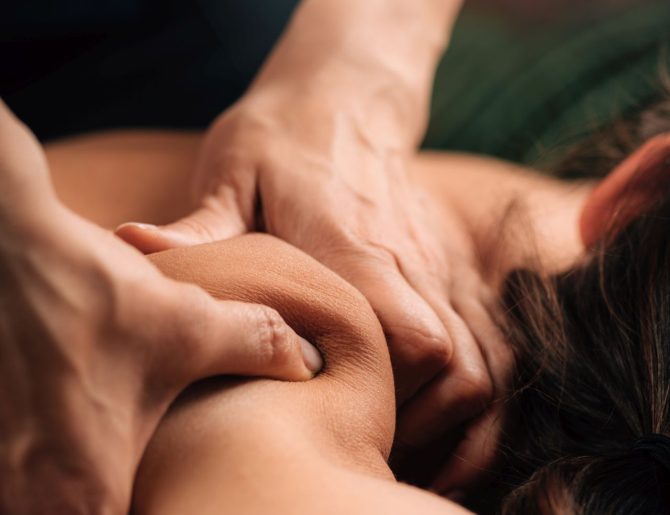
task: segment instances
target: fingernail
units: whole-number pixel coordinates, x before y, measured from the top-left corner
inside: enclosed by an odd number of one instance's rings
[[[306,366],[312,373],[316,374],[322,369],[323,365],[323,360],[318,350],[309,342],[303,338],[300,338],[301,347],[302,351],[303,359]]]
[[[133,227],[138,228],[144,230],[157,230],[158,228],[156,225],[144,223],[134,222],[128,222],[120,225],[116,228],[117,232],[120,229],[127,227]]]

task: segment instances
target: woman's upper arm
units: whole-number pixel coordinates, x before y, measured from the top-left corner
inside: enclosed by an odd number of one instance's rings
[[[385,454],[390,451],[395,421],[395,400],[390,359],[381,327],[365,298],[345,281],[299,250],[269,235],[251,234],[217,243],[178,249],[150,256],[153,262],[167,275],[176,279],[197,284],[217,298],[260,303],[275,308],[293,329],[318,347],[323,354],[325,365],[319,376],[307,383],[295,384],[276,383],[273,388],[268,388],[267,398],[281,402],[280,395],[289,398],[304,396],[310,401],[309,406],[303,406],[303,412],[312,415],[321,423],[321,416],[337,420],[340,427],[376,439],[371,443]]]
[[[360,453],[361,449],[333,448],[332,443],[321,437],[334,429],[321,425],[314,427],[305,422],[305,413],[314,409],[312,396],[280,394],[269,403],[267,392],[280,384],[273,382],[221,382],[202,385],[182,400],[182,404],[168,416],[151,445],[141,467],[136,486],[135,511],[138,515],[181,515],[194,512],[205,515],[266,515],[270,513],[280,515],[367,515],[374,514],[461,515],[469,513],[457,505],[430,493],[395,482],[380,453]]]
[[[295,330],[315,343],[324,352],[326,367],[320,376],[303,384],[264,380],[240,381],[214,380],[191,389],[161,425],[145,456],[136,482],[136,513],[167,515],[189,513],[282,514],[459,513],[457,506],[430,494],[396,483],[385,462],[393,437],[395,410],[392,376],[383,333],[367,302],[353,288],[300,252],[269,236],[257,235],[217,244],[175,251],[151,258],[165,273],[175,278],[196,282],[216,296],[265,303],[276,308]]]

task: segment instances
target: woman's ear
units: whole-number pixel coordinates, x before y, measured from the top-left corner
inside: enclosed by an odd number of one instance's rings
[[[586,248],[593,246],[611,229],[614,222],[619,226],[624,225],[643,211],[662,189],[670,186],[670,134],[666,133],[656,136],[648,141],[613,170],[592,192],[584,204],[580,218],[580,231],[583,242]]]

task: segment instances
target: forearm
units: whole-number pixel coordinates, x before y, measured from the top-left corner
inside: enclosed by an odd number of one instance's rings
[[[326,103],[333,94],[342,107],[349,103],[383,104],[375,112],[395,118],[389,121],[405,128],[403,136],[413,143],[420,138],[425,126],[434,71],[436,64],[448,41],[451,30],[463,0],[304,0],[295,15],[285,35],[262,70],[254,84],[253,88],[271,87],[298,80],[309,87],[315,85]]]

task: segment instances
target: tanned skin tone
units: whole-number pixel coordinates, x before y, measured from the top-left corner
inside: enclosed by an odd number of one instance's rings
[[[453,427],[469,424],[456,461],[446,465],[438,485],[456,486],[490,455],[491,446],[480,443],[495,419],[490,408],[502,381],[489,347],[503,348],[494,334],[491,285],[483,280],[474,236],[483,219],[473,217],[469,233],[460,229],[456,209],[447,216],[413,185],[414,151],[425,125],[433,69],[446,44],[461,3],[457,0],[303,0],[285,34],[243,98],[214,122],[173,198],[168,185],[157,181],[151,194],[187,210],[178,214],[165,209],[155,219],[144,215],[152,209],[149,202],[120,222],[135,220],[164,224],[183,218],[163,230],[128,224],[117,233],[143,251],[158,250],[217,240],[262,228],[299,248],[342,276],[367,298],[388,337],[400,408],[398,440],[409,450]],[[263,306],[217,301],[198,288],[167,279],[138,254],[57,202],[47,178],[46,165],[28,131],[2,109],[0,117],[0,200],[0,272],[5,285],[1,350],[12,395],[3,405],[0,508],[11,513],[41,513],[54,510],[109,514],[126,512],[136,466],[162,414],[184,385],[212,374],[243,373],[303,380],[319,367],[318,358],[276,312]],[[470,167],[451,160],[447,165],[462,172]],[[186,191],[194,191],[193,204],[185,200]]]
[[[447,408],[455,414],[449,421],[455,426],[478,418],[491,399],[494,379],[478,340],[472,337],[441,284],[433,280],[452,265],[428,225],[435,216],[408,187],[407,167],[426,124],[433,71],[461,7],[461,0],[302,0],[282,38],[241,100],[214,120],[176,202],[183,205],[190,191],[195,201],[180,221],[162,231],[127,225],[117,233],[144,252],[215,240],[262,228],[305,251],[349,281],[368,298],[389,337],[399,399],[430,427],[435,413]],[[23,167],[14,158],[36,142],[3,108],[0,112],[0,189],[7,194],[0,200],[1,264],[8,277],[21,278],[5,290],[8,303],[19,297],[25,302],[12,304],[0,350],[12,356],[13,374],[35,378],[20,384],[7,426],[0,429],[8,450],[0,455],[0,508],[13,513],[40,513],[51,510],[112,514],[126,511],[136,465],[163,412],[183,385],[210,373],[239,372],[300,380],[309,378],[319,358],[273,311],[262,307],[216,302],[199,289],[157,279],[156,272],[118,241],[77,217],[54,199],[41,158]],[[259,365],[253,351],[246,356],[230,343],[243,327],[259,348],[275,345],[292,355],[285,362]],[[172,340],[180,351],[200,353],[200,360],[177,362],[159,343]],[[75,339],[91,359],[76,361],[68,349]],[[33,400],[32,391],[51,392],[48,411]],[[425,432],[403,434],[406,446],[421,445]],[[185,367],[174,384],[162,375],[173,366]],[[117,389],[112,378],[128,374],[129,391]],[[207,320],[212,330],[192,333],[193,320]],[[135,221],[167,223],[176,219],[151,219],[138,212]],[[118,354],[118,335],[135,344]],[[65,359],[39,360],[29,356],[33,351],[42,356],[54,354]],[[135,284],[151,284],[154,289],[138,296]],[[98,431],[90,421],[108,421]],[[138,364],[136,370],[125,369],[126,361]],[[159,321],[174,320],[177,330]],[[21,145],[15,145],[13,134],[20,134]],[[261,200],[262,218],[254,207]],[[48,313],[61,313],[56,323]],[[169,386],[157,393],[153,385]],[[44,344],[38,352],[33,340]],[[136,358],[154,356],[146,363]]]
[[[380,319],[389,340],[400,401],[427,425],[436,409],[453,408],[455,426],[478,416],[490,399],[492,376],[479,345],[471,344],[450,298],[433,278],[450,267],[449,258],[429,227],[433,214],[409,185],[408,166],[426,127],[434,71],[461,8],[462,0],[304,0],[299,4],[284,34],[244,96],[214,121],[196,155],[195,164],[181,194],[191,192],[195,206],[160,229],[126,224],[117,234],[144,252],[214,241],[261,229],[303,250],[350,282],[367,298]],[[407,446],[419,445],[425,434],[408,432],[403,436]],[[465,396],[474,401],[455,409]],[[453,357],[457,346],[462,357]],[[136,222],[152,222],[140,216]]]
[[[0,497],[0,512],[15,515],[46,513],[126,513],[129,504],[133,478],[147,442],[168,406],[189,383],[216,374],[238,373],[307,381],[321,367],[318,352],[297,335],[273,309],[258,305],[217,301],[199,288],[165,278],[133,248],[68,209],[55,197],[43,151],[32,135],[0,102],[0,253]]]
[[[299,250],[267,235],[254,235],[211,244],[164,252],[149,257],[165,275],[201,285],[214,297],[264,303],[273,306],[301,334],[317,344],[327,360],[323,373],[308,383],[280,383],[265,380],[203,383],[187,392],[162,423],[144,457],[135,488],[136,513],[178,514],[194,510],[200,513],[399,513],[465,513],[460,506],[424,491],[396,483],[386,463],[395,430],[402,436],[404,420],[395,428],[394,388],[388,352],[380,325],[365,298],[350,285]],[[570,267],[605,230],[611,211],[623,194],[640,196],[658,183],[656,160],[670,149],[670,137],[664,134],[648,142],[600,183],[565,184],[497,160],[455,154],[426,154],[415,157],[410,166],[412,184],[438,215],[431,224],[464,284],[456,286],[459,310],[473,335],[483,343],[488,366],[494,371],[495,396],[505,389],[512,358],[496,327],[495,299],[502,278],[510,269],[530,263],[550,274]],[[107,228],[140,214],[157,223],[191,209],[179,200],[201,138],[194,134],[128,133],[93,136],[49,146],[47,153],[57,193],[69,207]],[[500,402],[493,402],[465,437],[470,443],[455,450],[456,458],[432,484],[444,493],[468,488],[494,456],[503,411]],[[450,427],[451,412],[434,412],[432,427],[416,427],[409,430],[431,432]],[[455,277],[446,270],[442,279]]]
[[[266,303],[278,310],[299,334],[315,342],[326,358],[325,372],[305,385],[260,381],[237,383],[210,383],[188,393],[160,427],[144,459],[135,489],[138,513],[180,513],[188,507],[206,513],[394,513],[462,513],[462,508],[437,496],[395,482],[386,462],[393,439],[405,433],[443,434],[457,415],[445,409],[433,412],[429,426],[410,426],[411,412],[395,427],[394,385],[383,333],[368,303],[354,288],[297,249],[264,234],[153,254],[150,258],[167,276],[198,284],[218,298]],[[410,163],[412,186],[437,215],[429,225],[450,257],[450,268],[437,278],[446,292],[453,288],[455,301],[473,345],[483,345],[488,366],[494,371],[494,398],[504,393],[512,358],[496,326],[496,293],[504,273],[535,255],[548,272],[570,266],[583,250],[578,228],[582,204],[592,188],[591,184],[567,185],[500,161],[464,155],[423,154]],[[110,228],[137,214],[157,223],[192,209],[179,198],[202,138],[196,134],[118,133],[83,138],[49,146],[47,152],[57,193],[72,209]],[[502,411],[499,402],[493,402],[471,429],[453,461],[435,481],[434,488],[446,493],[468,487],[494,457]],[[506,238],[492,238],[513,201],[521,216],[509,218]]]

